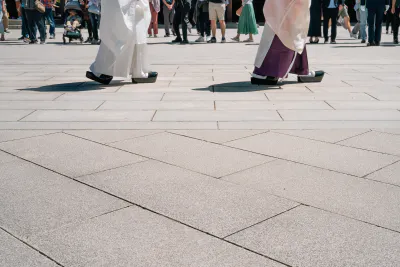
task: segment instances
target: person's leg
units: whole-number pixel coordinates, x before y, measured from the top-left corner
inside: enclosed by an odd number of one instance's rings
[[[24,9],[21,5],[20,11],[21,9],[21,33],[22,37],[27,38],[29,38],[29,32],[27,26],[26,14],[25,13],[25,7]]]
[[[209,15],[206,12],[200,11],[199,17],[199,21],[200,35],[202,37],[204,37],[205,33],[206,25],[206,20],[209,19],[204,16]]]
[[[212,37],[215,38],[216,36],[216,31],[217,27],[216,22],[217,21],[216,6],[218,4],[212,3],[214,2],[209,2],[209,18],[211,25]]]
[[[391,8],[387,11],[386,18],[386,34],[388,34],[391,21],[392,17]],[[392,27],[393,29],[393,26]]]
[[[366,10],[364,11],[360,11],[360,25],[361,39],[364,41],[366,41],[367,37],[366,29],[367,23],[368,11]]]
[[[368,19],[367,17],[368,25],[368,41],[370,45],[374,44],[375,34],[375,9],[371,8],[369,8],[368,11]]]
[[[399,14],[400,16],[400,8],[398,8],[395,13],[393,17],[393,22],[392,24],[393,34],[394,41],[397,45],[398,41],[398,37],[400,21]]]
[[[182,20],[182,7],[178,6],[177,6],[175,10],[175,14],[173,22],[173,26],[175,33],[177,37],[175,40],[176,41],[182,41],[181,35],[180,33],[179,26]]]
[[[205,13],[204,18],[205,16],[205,32],[207,37],[210,37],[211,35],[211,21],[209,19],[209,12],[203,12]]]
[[[163,8],[163,12],[164,24],[165,32],[166,36],[169,36],[170,34],[170,16],[171,10],[169,10],[164,4]]]
[[[50,26],[49,32],[51,36],[55,36],[55,22],[53,14],[53,12],[52,8],[46,8],[46,17],[48,22]]]
[[[188,26],[186,22],[189,20],[190,5],[187,3],[185,3],[182,12],[183,12],[181,17],[182,31],[183,41],[187,41],[188,40],[187,35],[188,37],[187,31],[188,33]]]
[[[98,29],[98,19],[96,14],[92,13],[89,14],[91,20],[93,35],[93,37],[94,41],[98,41],[99,40]]]
[[[35,43],[33,42],[37,41],[36,36],[36,27],[33,12],[34,14],[35,10],[31,10],[25,9],[26,18],[27,26],[29,33],[29,38],[31,41],[31,43]]]
[[[5,40],[4,38],[4,34],[5,30],[4,25],[2,19],[0,19],[0,39],[1,41]],[[3,15],[2,9],[0,6],[0,17],[4,16]]]
[[[336,41],[337,31],[337,19],[336,19],[338,15],[338,8],[336,8],[331,10],[331,18],[332,22],[331,31],[331,42],[335,42]]]
[[[152,13],[152,20],[153,26],[154,36],[157,37],[158,33],[158,14],[154,9],[154,13]]]
[[[93,37],[93,29],[91,20],[90,15],[89,13],[88,15],[87,25],[88,35],[88,40],[86,41],[87,43],[92,41]]]
[[[39,31],[40,35],[40,39],[41,43],[44,43],[46,38],[46,31],[43,20],[43,14],[38,11],[34,10],[34,17],[35,23]]]
[[[381,40],[382,30],[382,23],[384,15],[385,7],[379,7],[381,8],[377,8],[376,14],[375,29],[375,42],[376,44],[380,44]]]
[[[226,25],[225,22],[225,12],[226,8],[225,4],[220,4],[218,8],[218,15],[221,31],[222,36],[222,40],[226,39],[225,38]]]
[[[329,37],[328,36],[329,22],[329,18],[330,18],[328,14],[328,12],[329,10],[325,8],[323,11],[323,34],[325,42],[327,42]]]

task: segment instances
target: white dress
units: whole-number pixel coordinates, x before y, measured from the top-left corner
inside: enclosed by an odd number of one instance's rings
[[[102,2],[101,24],[100,28],[101,36],[101,42],[95,62],[91,65],[90,70],[96,75],[104,74],[115,77],[134,78],[147,78],[149,70],[147,51],[146,36],[147,30],[151,20],[151,15],[148,0],[107,0]]]

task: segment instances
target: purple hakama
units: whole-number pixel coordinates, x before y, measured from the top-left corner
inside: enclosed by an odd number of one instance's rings
[[[287,74],[290,67],[291,67],[289,73],[300,75],[309,75],[309,68],[306,48],[305,46],[302,54],[297,54],[295,51],[291,50],[284,45],[279,38],[275,35],[270,48],[260,68],[255,67],[253,74],[266,77],[267,76],[279,78],[284,78]],[[292,60],[296,57],[294,61]],[[293,66],[291,66],[293,62]]]

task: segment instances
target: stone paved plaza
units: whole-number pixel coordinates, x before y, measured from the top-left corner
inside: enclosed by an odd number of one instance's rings
[[[70,266],[249,267],[309,266],[314,267],[400,267],[400,48],[392,45],[390,36],[383,35],[383,47],[368,48],[351,38],[341,28],[337,45],[319,45],[307,46],[312,69],[323,69],[328,73],[321,84],[296,84],[296,76],[275,87],[251,86],[249,79],[258,45],[244,43],[172,45],[167,38],[149,39],[152,68],[160,74],[157,84],[134,85],[127,81],[114,81],[110,86],[100,86],[83,78],[97,51],[96,46],[73,43],[63,46],[59,29],[56,41],[43,45],[25,45],[17,41],[18,32],[14,31],[0,47],[0,267]],[[230,29],[227,36],[233,37],[236,30]]]

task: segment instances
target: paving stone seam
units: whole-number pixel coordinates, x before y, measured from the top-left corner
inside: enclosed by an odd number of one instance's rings
[[[130,206],[135,206],[143,209],[147,211],[175,222],[195,230],[224,242],[226,242],[230,244],[250,252],[271,260],[279,263],[284,265],[288,267],[293,267],[290,265],[285,263],[278,260],[257,252],[245,247],[230,241],[224,239],[206,231],[199,229],[184,222],[178,220],[146,207],[133,202],[117,195],[97,187],[76,179],[68,176],[34,162],[32,162],[26,159],[16,156],[17,157],[25,161],[52,172],[86,186],[118,199],[131,204]],[[25,242],[18,238],[17,239],[31,247],[37,251],[42,254],[42,252]],[[106,214],[119,211],[114,209],[114,211],[108,212],[100,215],[94,217],[99,217]],[[77,221],[74,223],[80,223],[85,221],[91,219],[91,218],[83,220]],[[44,255],[59,265],[63,266],[48,256],[44,254]],[[66,225],[61,226],[51,230],[56,231]],[[123,209],[128,207],[122,207],[124,208],[119,208],[119,210]],[[4,151],[7,153],[12,155],[11,153]],[[0,225],[0,229],[4,229],[1,227]]]
[[[64,93],[66,92],[62,93],[58,96],[51,100],[54,101],[55,101],[60,97],[66,94]]]
[[[249,226],[223,237],[223,239],[226,239],[241,232],[242,232],[255,226],[263,223],[269,220],[279,216],[285,213],[297,208],[301,206],[308,206],[310,205],[303,204],[301,203],[297,205],[281,212],[275,215],[268,218],[255,223]]]
[[[97,110],[106,103],[106,100],[105,100],[95,109],[93,110]]]
[[[380,169],[374,171],[361,177],[362,178],[370,180],[377,181],[369,178],[366,178],[370,175],[380,171],[395,164],[400,162],[400,158],[398,161],[392,163],[380,168]],[[389,183],[385,183],[388,184],[400,187],[400,185],[391,184]]]
[[[37,111],[36,109],[32,111],[28,114],[24,116],[18,120],[17,121],[19,122],[24,120],[22,119],[24,119],[32,114]]]
[[[334,110],[336,110],[333,106],[329,104],[327,100],[323,100],[323,102],[324,102],[330,107]]]
[[[50,256],[36,248],[32,245],[25,241],[20,238],[19,238],[7,230],[0,226],[0,230],[2,230],[9,235],[25,245],[37,252],[41,255],[45,257],[57,265],[60,266],[64,267],[64,265],[63,265],[54,259]]]
[[[244,149],[230,146],[225,143],[221,144],[218,145],[220,145],[241,150],[247,152],[249,152],[264,156],[266,156],[277,159],[285,161],[299,164],[320,169],[329,171],[354,177],[357,178],[371,181],[397,187],[400,187],[400,185],[395,185],[388,183],[358,176],[356,176],[356,175],[338,171],[318,166],[308,164],[288,159],[282,158],[275,156],[265,154]],[[224,177],[228,175],[225,175],[219,178],[220,179]],[[263,164],[267,164],[270,162],[267,162]],[[389,155],[392,156],[394,155]]]
[[[399,136],[400,135],[400,131],[399,133],[395,133],[389,132],[382,130],[382,131],[378,129],[373,129],[375,128],[371,129],[373,131],[379,133],[384,133],[396,136]]]
[[[3,143],[15,141],[26,139],[37,137],[50,135],[60,133],[63,131],[57,131],[55,132],[48,133],[46,134],[42,134],[30,136],[14,139],[2,141],[0,141],[0,143]],[[0,130],[1,131],[14,131],[12,130]],[[20,131],[32,131],[30,130],[17,130]],[[46,129],[45,131],[47,131]]]
[[[378,101],[382,101],[381,100],[373,96],[368,92],[365,92],[363,93]]]

